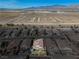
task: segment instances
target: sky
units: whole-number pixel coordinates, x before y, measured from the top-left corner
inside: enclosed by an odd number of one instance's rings
[[[42,6],[55,5],[62,5],[67,4],[65,5],[74,4],[79,4],[79,0],[0,0],[0,8],[24,8],[33,7]]]

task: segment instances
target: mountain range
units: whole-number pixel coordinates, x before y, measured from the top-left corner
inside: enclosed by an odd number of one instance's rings
[[[53,5],[49,6],[45,6],[33,7],[26,8],[20,9],[21,8],[17,9],[19,8],[15,9],[5,8],[0,8],[0,11],[18,11],[31,10],[71,10],[69,9],[74,10],[79,10],[79,5],[68,5],[70,6],[66,5]]]

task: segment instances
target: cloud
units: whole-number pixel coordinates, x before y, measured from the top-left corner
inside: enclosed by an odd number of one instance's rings
[[[0,0],[0,8],[8,8],[6,7],[10,8],[13,7],[17,8],[17,0]]]

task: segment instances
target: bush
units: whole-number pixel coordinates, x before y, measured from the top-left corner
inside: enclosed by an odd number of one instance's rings
[[[14,26],[14,24],[7,24],[7,26]]]

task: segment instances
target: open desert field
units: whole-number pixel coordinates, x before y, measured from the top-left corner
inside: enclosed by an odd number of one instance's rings
[[[57,25],[62,24],[60,25],[64,24],[68,25],[69,24],[70,25],[75,24],[79,24],[79,13],[77,12],[61,12],[57,11],[59,12],[55,12],[41,11],[27,11],[23,12],[0,12],[0,24],[12,24],[10,23],[15,24],[22,24],[29,25],[27,24],[36,25]]]
[[[8,20],[9,21],[14,18],[19,16],[21,14],[18,12],[0,12],[0,24],[2,21],[3,25],[5,22],[6,24]]]

